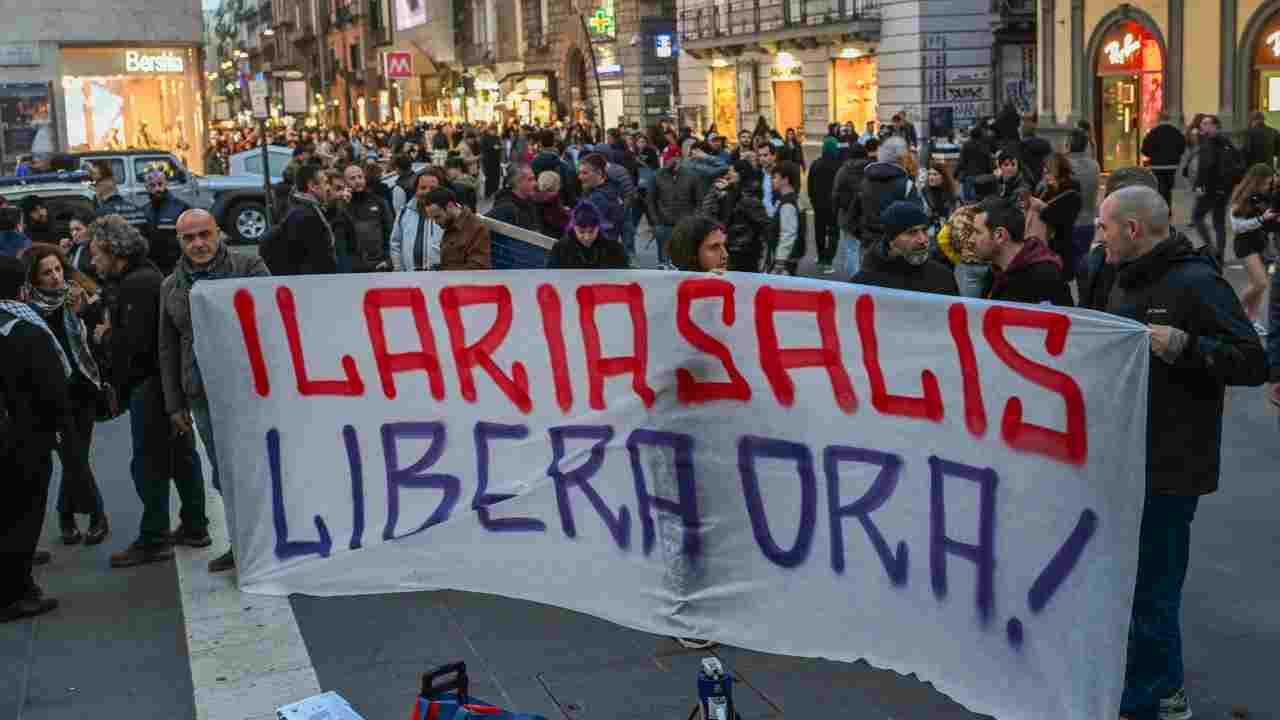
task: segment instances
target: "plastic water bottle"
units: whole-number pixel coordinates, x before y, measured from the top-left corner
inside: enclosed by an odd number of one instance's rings
[[[732,676],[725,673],[719,658],[707,657],[702,660],[698,681],[699,704],[702,720],[736,720],[732,697]]]

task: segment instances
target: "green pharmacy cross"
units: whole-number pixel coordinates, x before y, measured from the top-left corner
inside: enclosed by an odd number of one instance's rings
[[[614,34],[615,30],[615,23],[613,15],[604,8],[598,8],[588,22],[593,31],[598,35],[605,36],[610,36]]]

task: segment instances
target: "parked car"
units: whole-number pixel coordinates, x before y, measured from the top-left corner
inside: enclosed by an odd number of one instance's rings
[[[268,229],[261,173],[261,149],[256,149],[231,156],[231,168],[234,174],[202,176],[190,171],[180,160],[170,153],[152,150],[82,152],[74,155],[82,168],[94,163],[107,166],[117,180],[121,196],[139,205],[149,202],[144,179],[152,170],[160,170],[168,177],[171,192],[189,205],[209,210],[234,244],[255,244]],[[282,171],[292,153],[287,147],[270,146],[268,163],[273,173],[278,165]],[[284,164],[279,164],[280,156],[285,156]],[[256,168],[258,175],[250,174]]]
[[[87,177],[80,173],[62,173],[33,176],[0,178],[0,194],[9,204],[19,205],[26,196],[35,195],[44,200],[49,212],[49,222],[55,238],[70,237],[69,223],[74,214],[94,216],[95,195],[91,187],[86,183]]]

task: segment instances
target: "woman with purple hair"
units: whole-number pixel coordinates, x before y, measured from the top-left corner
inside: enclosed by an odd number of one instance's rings
[[[589,201],[583,200],[576,205],[572,213],[569,228],[562,239],[555,244],[549,253],[546,268],[551,269],[628,269],[629,265],[627,254],[620,242],[608,238],[601,232],[602,216],[596,206]]]

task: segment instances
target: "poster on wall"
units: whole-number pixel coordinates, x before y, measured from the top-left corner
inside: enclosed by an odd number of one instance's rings
[[[47,83],[0,83],[0,125],[3,135],[0,147],[3,151],[5,168],[15,164],[20,156],[35,153],[53,153],[57,148],[56,130],[51,109],[51,86]]]

